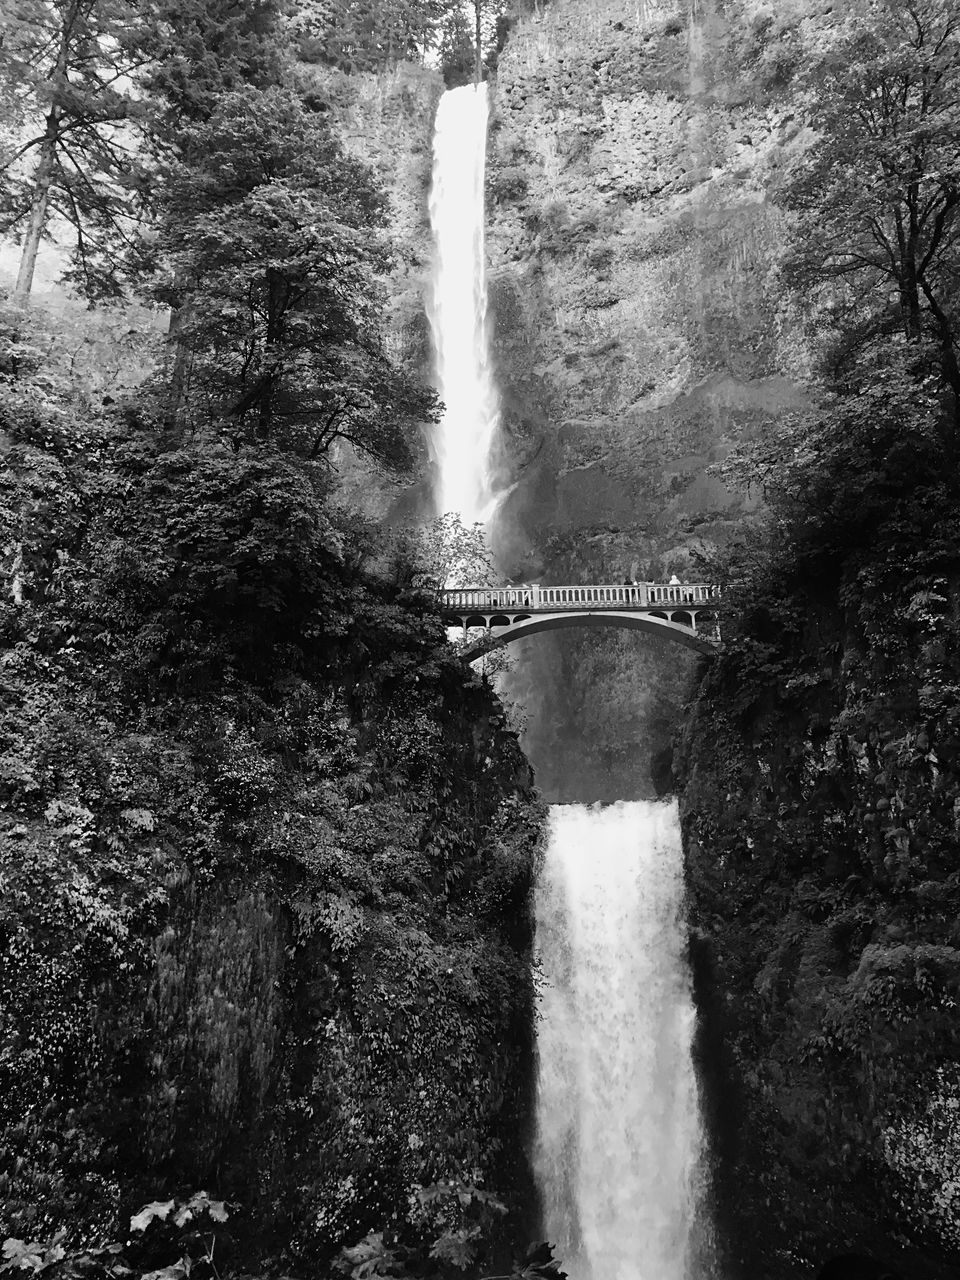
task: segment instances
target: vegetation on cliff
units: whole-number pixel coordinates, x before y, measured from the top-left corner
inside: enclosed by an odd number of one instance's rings
[[[955,1015],[960,989],[960,826],[960,537],[956,383],[960,184],[960,26],[954,6],[934,0],[863,5],[796,30],[815,45],[805,64],[812,140],[782,188],[797,217],[785,271],[820,334],[823,379],[818,406],[730,461],[727,474],[763,488],[768,511],[715,566],[726,582],[723,650],[705,673],[682,742],[683,805],[706,1045],[714,1047],[719,1200],[731,1257],[743,1274],[800,1275],[830,1252],[879,1254],[911,1276],[947,1276],[960,1261],[960,1042]]]
[[[4,1270],[123,1275],[160,1269],[166,1280],[258,1268],[386,1274],[470,1265],[499,1233],[503,1199],[520,1204],[526,1189],[522,1134],[532,1013],[526,897],[540,822],[527,765],[492,693],[452,654],[429,596],[415,588],[418,560],[339,501],[335,455],[342,439],[397,473],[409,466],[418,424],[433,414],[432,396],[384,342],[378,274],[389,259],[385,202],[368,170],[347,158],[308,88],[300,86],[271,5],[248,5],[249,30],[221,23],[216,0],[196,0],[177,29],[170,8],[144,6],[167,53],[140,85],[155,144],[143,154],[151,173],[125,253],[98,256],[95,294],[133,292],[172,307],[171,337],[151,376],[126,395],[78,375],[67,327],[17,307],[0,311],[0,540],[3,580],[0,620],[0,1228]]]

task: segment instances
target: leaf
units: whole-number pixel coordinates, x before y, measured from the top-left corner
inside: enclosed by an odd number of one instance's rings
[[[445,1262],[461,1270],[467,1269],[474,1262],[474,1251],[471,1242],[477,1235],[479,1230],[476,1226],[447,1233],[435,1241],[430,1251],[430,1256],[440,1261]]]
[[[224,1201],[210,1201],[207,1206],[207,1210],[209,1215],[214,1221],[222,1223],[227,1221],[229,1217],[229,1212]]]
[[[44,1260],[35,1243],[28,1244],[21,1240],[14,1238],[9,1238],[4,1241],[2,1248],[3,1255],[6,1260],[3,1270],[41,1271],[44,1266]]]
[[[152,1202],[130,1218],[130,1231],[143,1232],[154,1219],[166,1220],[175,1207],[175,1200],[171,1200],[164,1202]]]
[[[129,808],[121,811],[120,816],[130,825],[145,831],[154,831],[156,823],[155,817],[151,810],[140,808]]]
[[[541,1242],[531,1246],[527,1252],[518,1273],[519,1280],[567,1280],[566,1273],[561,1270],[559,1262],[553,1257],[553,1247],[547,1242]]]
[[[182,1280],[190,1274],[189,1259],[182,1259],[181,1262],[144,1274],[140,1280]]]
[[[358,1245],[343,1249],[338,1269],[347,1270],[353,1280],[369,1280],[373,1277],[394,1275],[401,1268],[396,1254],[384,1243],[383,1234],[370,1232]]]

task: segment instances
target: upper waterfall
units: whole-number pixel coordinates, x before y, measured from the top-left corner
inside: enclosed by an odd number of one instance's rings
[[[437,492],[439,513],[456,512],[465,523],[488,521],[497,500],[491,476],[490,452],[499,421],[499,402],[489,362],[484,221],[485,158],[488,111],[487,85],[479,84],[448,90],[441,98],[436,116],[430,213],[435,249],[433,282],[428,307],[435,351],[438,392],[446,408],[434,437],[433,452],[438,471]]]

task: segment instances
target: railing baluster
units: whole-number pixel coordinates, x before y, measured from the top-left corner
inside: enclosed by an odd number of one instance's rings
[[[448,615],[455,616],[465,626],[469,613],[493,614],[508,610],[538,611],[619,608],[642,610],[653,608],[673,612],[676,608],[707,607],[715,608],[721,594],[717,585],[706,583],[679,584],[671,583],[626,583],[622,584],[572,584],[564,586],[541,587],[538,583],[523,587],[509,586],[489,588],[460,588],[442,589],[439,593],[440,605]],[[695,616],[692,629],[697,630]]]

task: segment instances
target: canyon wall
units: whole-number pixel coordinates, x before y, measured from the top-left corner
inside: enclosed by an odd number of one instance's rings
[[[497,62],[488,161],[488,256],[496,367],[504,404],[498,468],[505,494],[495,534],[496,556],[505,574],[520,582],[619,581],[705,574],[699,559],[729,538],[752,505],[750,496],[730,491],[713,469],[738,441],[774,428],[780,416],[806,403],[807,356],[775,275],[785,223],[770,193],[784,164],[804,140],[789,102],[790,73],[776,39],[802,0],[772,8],[755,0],[554,0],[515,22]],[[652,795],[651,756],[658,788],[669,787],[669,741],[695,665],[693,655],[634,633],[564,631],[528,639],[502,686],[527,715],[525,742],[546,798],[589,801]],[[349,144],[380,173],[391,194],[403,254],[389,286],[394,340],[427,370],[430,358],[424,302],[431,262],[428,211],[431,121],[443,81],[436,72],[404,66],[387,76],[353,76],[317,69],[318,84]],[[347,481],[374,512],[399,523],[430,511],[429,457],[425,449],[421,483],[399,487],[348,466]]]
[[[761,33],[770,47],[769,6],[703,0],[558,0],[517,23],[499,60],[490,151],[488,239],[498,367],[504,402],[502,474],[512,488],[502,508],[497,552],[515,577],[548,582],[699,577],[699,556],[729,538],[750,505],[710,471],[738,441],[773,428],[779,416],[805,403],[806,355],[777,287],[775,269],[784,223],[768,192],[790,152],[804,142],[775,74],[756,54]],[[526,743],[550,798],[606,799],[648,793],[648,755],[664,746],[692,668],[690,655],[631,634],[561,632],[528,641],[519,673],[506,686],[531,712]]]
[[[504,405],[498,469],[505,493],[495,533],[495,554],[505,574],[517,581],[568,582],[703,576],[702,559],[732,536],[754,499],[728,489],[714,469],[738,442],[776,428],[779,418],[807,402],[808,357],[776,275],[786,225],[773,197],[779,173],[805,141],[791,105],[790,31],[815,0],[786,0],[775,9],[759,0],[554,0],[515,21],[497,62],[488,161],[488,257],[496,368]],[[514,647],[502,687],[526,715],[525,742],[546,798],[589,801],[648,795],[669,786],[669,741],[694,670],[693,655],[634,633],[567,631],[538,636]],[[431,358],[425,308],[431,261],[428,209],[432,118],[443,83],[438,72],[403,65],[391,74],[349,76],[316,68],[317,81],[349,145],[378,171],[390,191],[402,253],[389,287],[393,340],[428,371]],[[346,485],[375,514],[400,523],[431,511],[428,450],[423,449],[421,482],[402,487],[348,465]]]

